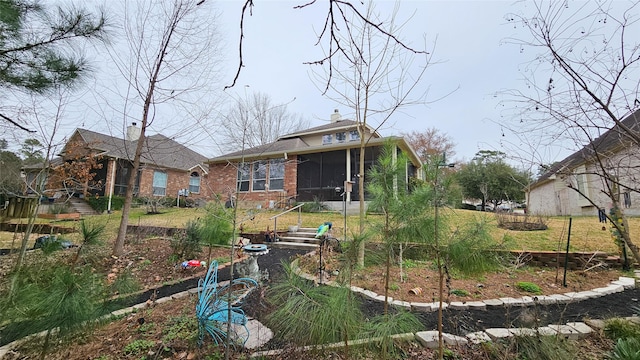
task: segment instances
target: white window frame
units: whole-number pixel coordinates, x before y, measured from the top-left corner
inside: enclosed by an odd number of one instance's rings
[[[200,193],[200,189],[201,179],[200,174],[197,172],[193,172],[190,174],[189,183],[189,192],[192,193],[198,194]]]
[[[275,191],[280,190],[284,190],[285,161],[284,157],[279,159],[271,159],[269,162],[269,190],[273,190]],[[281,182],[281,185],[274,186],[274,181]],[[274,168],[281,168],[281,171],[274,172]]]
[[[360,135],[358,130],[350,130],[349,133],[349,141],[356,141],[360,140]]]
[[[236,184],[238,192],[248,192],[250,187],[250,164],[248,163],[242,163],[238,165],[237,178],[237,182]],[[243,189],[244,185],[247,187]]]
[[[342,143],[346,142],[347,136],[346,132],[337,132],[335,135],[336,142],[338,143]]]
[[[265,191],[267,187],[267,161],[260,160],[253,163],[251,171],[252,179],[251,184],[252,182],[252,191]]]
[[[153,190],[153,196],[166,196],[167,185],[168,181],[168,174],[163,171],[154,170],[153,177],[153,184],[152,182]]]
[[[331,134],[324,134],[322,137],[322,144],[325,145],[331,144],[333,141],[333,135]]]

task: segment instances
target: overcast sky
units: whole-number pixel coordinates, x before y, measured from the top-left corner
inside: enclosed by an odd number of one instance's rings
[[[535,56],[533,52],[522,52],[518,46],[502,43],[506,38],[523,35],[504,19],[509,12],[528,13],[529,1],[455,1],[405,0],[400,3],[399,20],[408,22],[397,36],[418,49],[424,45],[432,52],[432,61],[437,63],[428,70],[421,83],[419,91],[429,90],[429,104],[412,106],[395,115],[381,130],[382,135],[391,135],[434,127],[449,135],[456,144],[456,160],[468,161],[480,150],[507,150],[501,145],[508,141],[510,150],[518,141],[503,130],[500,124],[509,120],[502,117],[499,92],[524,86],[519,68]],[[311,79],[312,67],[303,63],[323,57],[322,49],[315,45],[326,14],[324,0],[302,10],[293,7],[308,1],[255,0],[253,15],[247,18],[245,28],[244,67],[235,87],[220,94],[223,103],[216,111],[224,111],[224,105],[257,90],[269,94],[274,103],[289,103],[288,110],[301,114],[315,126],[326,123],[334,109],[338,109],[344,118],[352,118],[353,111],[322,95],[319,84]],[[223,0],[212,3],[221,15],[215,23],[221,41],[219,82],[212,87],[219,90],[232,82],[238,62],[239,21],[243,0]],[[80,109],[68,109],[69,118],[77,117],[60,130],[70,134],[76,126],[83,126],[92,130],[122,136],[124,120],[104,112],[104,97],[84,93],[76,105]],[[220,148],[216,145],[215,132],[194,131],[179,134],[177,139],[209,157],[220,155]],[[102,93],[117,79],[105,53],[97,53],[90,59],[96,72],[90,89]],[[188,128],[191,124],[168,112],[149,132],[165,132],[170,137],[176,126]],[[567,155],[572,145],[539,150],[548,162],[560,160]],[[103,5],[109,15],[118,14],[118,2],[95,0],[86,4]],[[377,10],[384,12],[392,8],[394,1],[378,0]],[[73,0],[57,0],[64,3]]]
[[[417,49],[423,46],[425,37],[427,47],[432,50],[435,64],[427,72],[420,89],[429,89],[429,105],[415,105],[394,116],[381,133],[388,135],[434,127],[449,135],[456,144],[457,158],[469,160],[478,150],[499,148],[502,133],[496,122],[500,121],[495,93],[503,89],[518,86],[518,71],[519,53],[517,47],[500,45],[501,39],[512,34],[513,28],[505,24],[504,15],[513,10],[511,1],[402,1],[398,18],[409,21],[399,36]],[[289,106],[290,110],[301,113],[313,120],[313,125],[319,125],[328,120],[333,109],[337,107],[343,116],[349,118],[353,112],[322,96],[309,74],[313,67],[301,63],[318,59],[321,53],[315,43],[315,33],[319,31],[323,20],[323,6],[317,6],[306,9],[292,9],[300,1],[256,1],[253,16],[247,20],[245,67],[238,82],[238,88],[249,85],[249,89],[270,93],[277,102],[286,102],[296,98]],[[236,1],[222,1],[224,27],[231,33],[236,34],[238,7]],[[394,2],[378,1],[377,9],[390,9]],[[232,46],[231,61],[235,60],[233,56],[235,50]],[[449,93],[446,98],[436,101]]]

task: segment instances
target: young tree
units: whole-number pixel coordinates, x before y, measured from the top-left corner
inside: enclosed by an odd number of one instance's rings
[[[456,177],[463,190],[463,194],[469,198],[482,199],[482,208],[484,211],[486,202],[490,202],[494,205],[494,209],[504,201],[522,201],[524,198],[524,187],[530,182],[528,175],[508,165],[504,160],[505,154],[500,152],[483,150],[477,153],[473,160],[464,166],[456,173]]]
[[[398,34],[403,27],[396,24],[397,6],[387,20],[382,18],[370,4],[364,15],[357,14],[348,23],[349,32],[341,34],[332,30],[332,35],[341,46],[339,59],[334,57],[333,49],[327,49],[332,60],[327,62],[324,74],[317,77],[328,85],[324,94],[353,110],[360,135],[359,168],[357,173],[360,211],[360,233],[364,233],[365,221],[365,150],[371,137],[365,136],[365,129],[375,124],[376,131],[391,119],[400,111],[409,106],[425,103],[425,93],[418,93],[418,87],[430,63],[430,55],[423,51],[407,51],[407,47],[389,34]],[[364,242],[361,242],[357,264],[362,267],[364,263]],[[382,26],[386,29],[381,32]]]
[[[57,133],[62,125],[65,114],[64,110],[66,105],[71,101],[70,94],[67,88],[56,87],[54,92],[43,98],[34,96],[31,97],[33,112],[33,118],[32,123],[37,124],[38,130],[38,139],[28,139],[23,147],[24,154],[27,154],[28,158],[35,162],[35,159],[41,157],[42,161],[33,165],[32,179],[27,179],[26,187],[28,192],[35,195],[36,202],[31,210],[25,231],[22,239],[19,256],[16,265],[16,269],[20,269],[24,262],[28,241],[34,226],[38,208],[37,202],[44,196],[46,181],[49,176],[54,155],[58,153],[59,149],[59,145],[57,142]],[[47,105],[42,107],[44,101]]]
[[[229,151],[238,149],[238,144],[245,143],[247,148],[249,148],[274,142],[279,137],[309,127],[309,121],[303,119],[302,115],[288,112],[286,103],[280,104],[273,104],[270,95],[256,91],[248,100],[240,98],[228,109],[227,114],[222,120],[221,125],[222,146]]]
[[[112,55],[121,74],[126,80],[129,86],[125,114],[134,111],[133,107],[140,111],[140,135],[132,152],[132,174],[137,174],[147,131],[153,124],[158,109],[162,104],[169,103],[177,105],[189,95],[210,85],[211,77],[206,75],[214,72],[216,45],[210,15],[205,2],[196,0],[177,0],[169,2],[157,1],[129,4],[133,9],[126,8],[124,27],[129,58],[121,52]],[[120,226],[113,250],[114,256],[119,256],[123,252],[129,214],[132,202],[136,176],[130,176],[128,181]],[[190,114],[189,109],[185,109],[184,114]],[[196,69],[201,73],[195,74]]]
[[[554,171],[567,178],[567,185],[594,206],[595,194],[589,195],[572,179],[588,175],[600,178],[617,217],[622,220],[613,222],[623,241],[632,251],[636,260],[640,262],[640,251],[631,238],[623,207],[620,203],[619,189],[637,192],[636,180],[631,176],[633,165],[639,161],[637,149],[640,144],[640,133],[637,126],[640,92],[637,80],[640,69],[640,43],[633,37],[640,29],[637,14],[640,3],[609,2],[605,3],[535,2],[531,14],[519,13],[506,15],[516,28],[524,29],[524,36],[506,40],[519,46],[521,53],[528,54],[529,48],[536,51],[528,66],[523,67],[526,89],[507,92],[508,101],[515,103],[514,117],[519,123],[511,129],[519,133],[540,133],[548,139],[547,145],[569,144],[587,164],[594,164],[587,169],[570,167]],[[611,142],[601,138],[602,134],[613,137],[623,151],[616,154],[603,144]],[[635,121],[623,122],[623,118]]]
[[[33,0],[2,0],[0,4],[0,72],[0,84],[10,89],[24,90],[28,92],[42,93],[58,86],[70,86],[89,70],[88,64],[78,51],[76,45],[85,40],[104,40],[107,26],[104,14],[100,13],[95,14],[75,7],[50,9]],[[25,122],[7,113],[0,113],[0,118],[18,128],[26,131],[35,132],[26,127]]]

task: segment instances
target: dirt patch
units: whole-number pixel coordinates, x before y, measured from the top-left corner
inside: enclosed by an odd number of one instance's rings
[[[156,305],[107,324],[69,343],[61,343],[47,358],[52,359],[78,360],[90,358],[117,359],[161,358],[172,359],[201,359],[212,358],[222,353],[208,338],[201,349],[196,344],[197,324],[194,317],[195,295]],[[463,335],[468,332],[491,327],[540,325],[570,321],[580,321],[586,317],[597,318],[632,315],[631,304],[636,304],[640,295],[639,290],[629,290],[622,293],[566,305],[541,306],[529,308],[515,307],[492,307],[482,311],[464,311],[446,310],[444,314],[444,328],[446,332]],[[450,291],[446,301],[466,301],[505,297],[519,297],[530,294],[517,289],[517,282],[526,281],[537,284],[544,294],[562,293],[570,291],[580,291],[604,286],[622,274],[616,270],[582,271],[568,272],[566,289],[562,284],[562,271],[557,279],[555,269],[506,268],[501,271],[486,274],[481,277],[465,278],[455,274],[448,287]],[[155,238],[127,244],[124,256],[115,259],[105,254],[104,268],[105,274],[112,271],[120,274],[127,269],[146,289],[183,279],[204,276],[205,268],[196,268],[184,271],[180,269],[176,261],[170,261],[171,250],[166,239]],[[427,262],[405,268],[404,281],[400,281],[399,267],[394,267],[391,274],[393,289],[389,294],[394,298],[409,301],[432,302],[437,298],[438,277],[431,264]],[[272,248],[270,253],[257,258],[260,268],[269,270],[267,285],[283,273],[281,261],[297,255],[299,251]],[[367,268],[355,274],[353,284],[382,294],[384,290],[382,265]],[[276,305],[265,302],[264,288],[252,293],[245,303],[247,315],[263,320]],[[412,359],[432,358],[434,352],[411,343],[401,344],[403,358]],[[597,336],[580,343],[579,351],[605,351],[612,342]],[[455,350],[462,358],[475,359],[487,358],[483,347],[466,347]],[[38,341],[34,341],[6,359],[36,358]],[[437,328],[437,313],[416,313],[426,331]],[[382,313],[382,303],[361,297],[363,311],[371,315]],[[302,265],[314,273],[319,267],[319,257],[303,256]],[[324,268],[329,272],[338,269],[338,254],[323,254],[327,260]],[[302,356],[309,359],[327,359],[327,354],[317,355],[290,353],[281,359],[297,359]],[[216,249],[211,258],[228,256],[228,249]],[[418,295],[409,294],[409,290],[418,287],[424,290]],[[339,352],[330,354],[333,359],[345,359],[344,355]],[[454,289],[468,291],[467,295],[453,294]],[[233,358],[242,358],[246,353],[235,353]],[[375,359],[376,355],[367,356],[363,354],[363,359]],[[279,347],[283,344],[267,344],[267,347]]]
[[[478,300],[553,294],[584,291],[605,286],[624,275],[620,269],[598,268],[587,271],[581,270],[566,271],[566,279],[562,268],[518,266],[512,265],[503,267],[495,271],[476,276],[467,276],[451,271],[444,279],[445,301],[471,301]],[[433,302],[439,300],[439,276],[433,261],[406,261],[402,271],[397,263],[391,266],[389,281],[389,295],[395,299],[411,302]],[[353,285],[381,294],[385,294],[385,266],[382,264],[355,270],[352,280]],[[338,278],[341,265],[340,254],[325,251],[323,258],[325,273],[333,280]],[[317,274],[320,265],[318,254],[302,257],[299,265],[308,273]],[[533,293],[528,292],[518,285],[522,283],[529,283],[537,286],[541,291]]]

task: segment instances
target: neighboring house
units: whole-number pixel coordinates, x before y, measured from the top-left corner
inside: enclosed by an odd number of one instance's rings
[[[598,209],[609,211],[613,204],[608,189],[613,189],[613,196],[617,197],[621,206],[627,215],[640,215],[640,149],[637,142],[630,139],[627,132],[616,126],[601,135],[579,151],[555,164],[534,183],[528,189],[528,209],[530,213],[552,215],[598,215]],[[640,109],[621,121],[621,125],[640,135]],[[580,195],[576,189],[587,196]]]
[[[165,136],[157,134],[145,137],[140,166],[135,183],[134,196],[141,197],[177,197],[179,192],[184,193],[184,189],[189,190],[189,197],[202,198],[207,198],[212,194],[205,186],[208,173],[205,163],[206,157]],[[100,168],[91,170],[95,175],[90,186],[86,186],[82,189],[77,189],[77,193],[93,196],[125,195],[128,180],[131,175],[133,167],[132,161],[140,134],[140,128],[136,127],[135,123],[127,128],[127,139],[123,139],[80,128],[76,129],[69,139],[60,155],[65,162],[70,160],[64,156],[68,153],[70,146],[81,146],[88,150],[93,156],[97,156]],[[29,174],[29,169],[25,169],[28,178],[35,179],[35,174]],[[48,184],[48,188],[54,185]]]
[[[403,138],[395,137],[384,138],[367,125],[362,134],[356,121],[342,119],[336,109],[331,116],[331,123],[280,137],[274,142],[212,158],[208,161],[211,174],[216,174],[209,178],[211,187],[215,193],[222,194],[227,201],[238,191],[238,200],[253,205],[277,206],[286,201],[311,201],[318,199],[325,201],[343,201],[342,190],[347,180],[352,183],[352,192],[346,194],[346,201],[358,200],[358,174],[361,137],[366,140],[365,155],[365,169],[368,170],[375,162],[385,141],[392,140],[398,148],[409,156],[410,164],[406,170],[406,179],[419,176],[420,161],[416,153]]]

